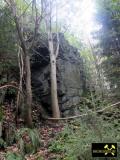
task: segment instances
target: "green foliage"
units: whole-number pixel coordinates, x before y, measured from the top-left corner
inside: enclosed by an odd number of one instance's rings
[[[101,24],[102,26],[102,27],[97,33],[95,37],[97,39],[99,39],[99,46],[101,50],[101,55],[105,58],[102,63],[102,67],[104,71],[104,74],[107,79],[108,85],[110,89],[108,90],[112,93],[108,94],[110,95],[110,98],[119,99],[120,91],[120,77],[119,70],[120,66],[119,59],[120,59],[119,52],[119,45],[120,41],[119,37],[120,25],[120,9],[119,4],[120,6],[120,1],[118,0],[105,0],[107,1],[101,0],[102,1],[95,0],[97,1],[98,9],[96,16],[97,22]],[[98,48],[98,45],[95,47]],[[98,36],[99,35],[101,36]]]
[[[27,2],[26,4],[24,0],[15,0],[16,4],[18,8],[17,10],[19,11],[20,9],[21,12],[25,11],[28,6]]]
[[[91,81],[89,80],[93,80],[92,79],[93,74],[92,74],[95,69],[94,63],[94,59],[93,55],[90,50],[91,49],[89,49],[85,47],[81,50],[80,54],[83,59],[84,66],[84,70],[86,78],[86,80]]]
[[[80,55],[83,57],[84,61],[85,61],[89,63],[94,61],[94,59],[93,54],[92,54],[90,49],[86,47],[85,47],[81,50]]]
[[[66,125],[63,131],[56,136],[56,138],[49,143],[49,151],[52,152],[56,153],[60,153],[64,152],[64,145],[67,140],[69,137],[69,133],[71,132],[68,127],[67,125]]]
[[[120,148],[119,143],[120,142],[119,127],[116,128],[115,125],[116,122],[113,121],[111,122],[104,121],[102,116],[91,113],[89,115],[77,120],[72,121],[68,123],[67,123],[65,128],[61,133],[57,135],[56,139],[57,140],[52,142],[50,148],[52,148],[52,152],[55,152],[56,154],[56,148],[58,149],[57,152],[58,153],[62,153],[60,154],[64,156],[63,157],[58,159],[71,160],[79,160],[77,159],[84,160],[93,160],[91,153],[91,144],[94,143],[118,143],[118,148]],[[120,158],[120,154],[118,152],[118,158],[117,160]],[[99,160],[99,158],[96,158],[96,160]],[[104,158],[101,159],[104,160]]]
[[[9,8],[7,6],[0,4],[0,85],[4,84],[9,81],[9,78],[13,77],[11,76],[16,77],[12,75],[14,74],[14,73],[17,68],[16,65],[17,67],[17,39],[15,27],[15,24],[12,18],[11,12]],[[4,98],[4,93],[1,89],[0,92],[0,96]],[[12,69],[12,73],[11,71]],[[1,99],[0,101],[2,101]]]
[[[25,160],[20,154],[11,152],[7,152],[6,155],[6,160]]]
[[[35,129],[23,128],[19,130],[16,135],[16,139],[18,142],[18,147],[20,148],[21,154],[31,153],[35,153],[40,145],[40,139],[38,131]]]
[[[2,77],[0,80],[0,85],[1,85],[7,82],[7,81],[6,77]]]
[[[6,131],[5,136],[5,141],[7,145],[12,145],[15,141],[15,135],[16,131],[15,126],[12,122],[12,124],[9,124],[8,128],[5,128],[5,133]]]
[[[71,34],[67,32],[65,34],[65,38],[68,40],[69,44],[70,44],[78,49],[81,49],[82,45],[82,44],[78,38]]]
[[[86,96],[88,96],[84,94],[88,94],[88,92],[93,91],[93,90],[100,93],[102,92],[102,88],[104,87],[101,87],[102,81],[102,76],[100,76],[101,69],[99,65],[98,67],[98,63],[99,63],[97,59],[98,57],[95,56],[93,48],[92,50],[91,47],[87,46],[84,46],[80,52],[81,58],[82,56],[83,64],[83,70],[84,72],[83,77],[84,91],[83,89],[84,93],[83,94]]]
[[[5,141],[1,138],[0,139],[0,148],[5,148],[7,145]]]
[[[63,154],[63,158],[59,157],[59,159],[72,160],[79,160],[77,159],[84,160],[91,160],[93,159],[91,153],[91,144],[93,143],[97,143],[101,142],[106,143],[120,142],[119,129],[120,128],[119,123],[119,117],[116,117],[116,121],[114,117],[114,116],[120,114],[116,111],[114,114],[113,110],[115,109],[111,109],[107,110],[107,115],[105,111],[105,113],[99,114],[95,113],[96,110],[99,110],[103,108],[108,105],[107,101],[101,101],[101,97],[92,92],[90,92],[83,100],[83,107],[81,104],[80,109],[81,113],[88,113],[88,115],[81,118],[76,119],[78,120],[73,120],[66,124],[66,125],[63,131],[57,135],[55,139],[50,143],[49,150],[52,152],[57,153],[61,153],[62,156]],[[95,160],[99,160],[99,157],[98,159]],[[111,114],[111,119],[110,117]]]
[[[61,143],[61,139],[59,140],[53,140],[49,145],[49,151],[51,152],[58,153],[63,152],[64,148],[64,144]]]
[[[16,93],[16,89],[12,88],[11,88],[7,90],[7,94],[10,95],[15,95]]]
[[[0,123],[2,121],[4,117],[4,113],[1,105],[0,106]]]
[[[44,158],[40,156],[39,156],[35,159],[38,160],[44,160]]]
[[[80,111],[87,112],[85,111],[91,110],[92,111],[93,110],[94,111],[102,109],[108,105],[108,101],[107,100],[102,98],[101,95],[100,95],[95,91],[88,91],[84,96],[83,94],[84,97],[82,99],[80,107],[79,106]]]
[[[7,53],[9,52],[13,53],[11,52],[15,51],[15,27],[14,21],[10,20],[12,19],[10,10],[6,7],[2,7],[4,8],[0,9],[1,16],[0,19],[1,20],[0,27],[0,36],[1,34],[0,41],[1,45],[0,50],[1,55],[3,53],[4,55],[7,51]]]

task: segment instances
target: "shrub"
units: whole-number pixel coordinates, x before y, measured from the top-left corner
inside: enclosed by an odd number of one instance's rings
[[[21,156],[21,155],[17,153],[7,152],[5,157],[6,159],[7,160],[26,160],[22,157],[24,156]]]
[[[1,137],[0,139],[0,148],[5,148],[6,147],[6,143]]]
[[[27,154],[31,153],[35,153],[40,145],[40,137],[38,131],[35,129],[23,128],[19,130],[16,135],[16,139],[18,143],[18,146],[20,150],[21,154],[25,154],[29,153]]]
[[[118,127],[117,129],[114,125],[114,121],[113,123],[109,123],[106,121],[102,119],[102,116],[98,117],[98,115],[92,114],[89,115],[81,119],[76,120],[72,121],[71,122],[66,124],[64,131],[63,131],[56,137],[56,141],[53,141],[52,146],[51,144],[50,148],[52,152],[56,152],[56,150],[62,153],[63,151],[64,156],[63,160],[93,160],[92,154],[91,151],[91,144],[93,143],[97,143],[101,142],[106,143],[115,143],[120,142],[120,137]],[[120,157],[120,153],[118,153],[118,159],[115,160],[118,160]],[[100,158],[96,158],[96,160],[100,160]],[[105,158],[101,158],[101,160],[105,160]],[[118,148],[120,148],[119,143],[118,144]]]
[[[119,133],[112,123],[109,123],[101,119],[103,118],[99,117],[98,117],[91,115],[91,121],[89,120],[88,122],[88,117],[86,117],[86,122],[84,118],[84,123],[81,119],[80,122],[81,125],[80,128],[76,130],[74,134],[70,135],[69,136],[69,140],[65,143],[66,155],[66,160],[68,159],[71,160],[76,160],[80,159],[81,160],[91,160],[93,159],[91,153],[91,144],[93,143],[97,143],[101,142],[106,143],[115,143],[120,142],[120,138]],[[96,158],[96,160],[98,160],[101,158]],[[94,123],[91,122],[93,121]],[[118,156],[120,156],[119,154]]]

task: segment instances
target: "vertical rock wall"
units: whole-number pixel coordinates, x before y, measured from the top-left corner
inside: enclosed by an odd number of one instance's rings
[[[61,113],[64,116],[77,114],[79,111],[79,105],[83,91],[83,63],[81,57],[80,59],[80,54],[77,50],[77,49],[69,45],[69,43],[67,42],[62,34],[60,34],[60,47],[59,54],[57,60],[57,74],[58,92],[59,102]],[[33,53],[32,60],[32,79],[33,87],[34,97],[37,101],[41,103],[45,110],[51,113],[51,109],[50,90],[50,74],[49,53],[47,45],[47,41],[45,38],[44,43],[46,45],[40,44],[42,43],[38,41],[39,46],[38,44],[35,49],[37,51]]]

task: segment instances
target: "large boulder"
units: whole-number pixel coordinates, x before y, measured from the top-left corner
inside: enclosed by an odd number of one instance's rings
[[[79,53],[77,49],[69,44],[67,40],[66,41],[63,34],[59,34],[60,38],[60,45],[59,54],[57,58],[57,76],[58,92],[59,104],[62,116],[75,115],[79,112],[79,107],[81,98],[83,91],[83,63]],[[38,100],[36,101],[40,103],[41,103],[45,110],[50,114],[52,113],[51,109],[51,105],[50,82],[50,64],[48,46],[47,40],[47,36],[45,36],[39,35],[38,38],[36,46],[33,52],[31,63],[32,65],[32,80],[34,99]]]

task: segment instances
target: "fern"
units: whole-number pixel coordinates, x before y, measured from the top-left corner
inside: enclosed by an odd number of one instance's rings
[[[5,141],[1,138],[0,139],[0,148],[5,148],[7,145]]]
[[[5,158],[6,156],[6,160],[25,160],[21,155],[17,153],[7,152]]]
[[[40,137],[38,131],[35,129],[23,128],[19,130],[16,135],[16,139],[18,142],[18,146],[21,152],[21,154],[31,153],[35,153],[37,150],[37,149],[40,145]]]

